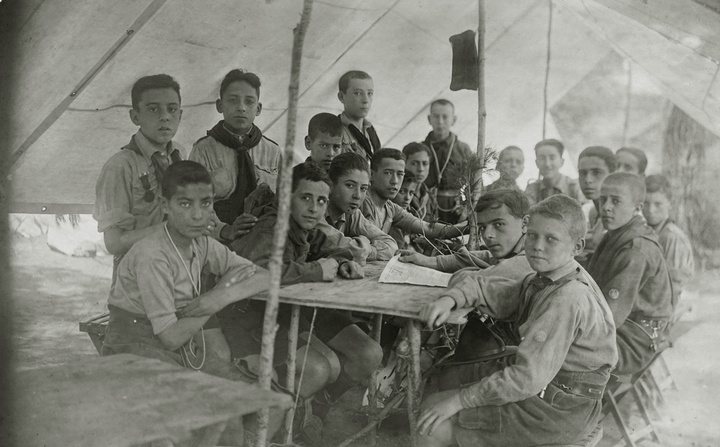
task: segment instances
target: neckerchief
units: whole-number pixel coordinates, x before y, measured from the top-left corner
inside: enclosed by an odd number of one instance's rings
[[[158,150],[152,154],[151,159],[157,183],[159,185],[161,184],[163,174],[167,168],[162,161],[162,156]],[[149,203],[153,202],[155,199],[155,194],[151,189],[150,181],[148,177],[148,173],[141,173],[139,177],[144,190],[143,200]],[[133,137],[128,144],[122,149],[129,149],[144,158],[143,154]],[[181,160],[179,149],[173,149],[170,154],[170,165]],[[158,185],[158,191],[160,188]]]
[[[231,226],[235,220],[243,211],[245,199],[257,186],[254,164],[250,156],[249,150],[258,145],[262,137],[262,131],[254,124],[244,139],[240,139],[225,128],[224,121],[220,120],[211,130],[207,131],[207,135],[213,138],[220,143],[236,151],[238,168],[236,188],[226,200],[215,201],[214,208],[219,220]]]
[[[367,129],[368,137],[365,136],[364,133],[353,124],[349,124],[348,127],[349,131],[356,140],[360,146],[364,149],[368,156],[368,160],[372,158],[374,150],[375,150],[380,148],[380,142],[374,127],[370,126]]]

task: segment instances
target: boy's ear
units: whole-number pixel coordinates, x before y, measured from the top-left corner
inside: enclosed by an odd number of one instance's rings
[[[432,125],[431,116],[429,113],[427,116],[428,123],[431,125]]]
[[[457,120],[457,116],[455,115],[453,115],[453,119],[451,127],[452,126],[454,126],[455,125]]]
[[[564,157],[560,157],[560,165],[558,166],[562,167],[564,164]]]
[[[635,210],[637,214],[642,214],[642,211],[644,206],[644,202],[640,202],[635,204]]]
[[[160,204],[164,214],[169,214],[169,203],[166,197],[161,194],[159,197]]]
[[[223,113],[221,108],[222,106],[222,101],[221,99],[217,99],[215,102],[216,110],[217,112],[222,114]]]
[[[134,124],[137,126],[141,125],[140,124],[139,122],[138,111],[133,108],[132,107],[129,111],[129,115],[132,122]]]
[[[343,104],[344,104],[344,101],[345,93],[341,91],[339,91],[337,95],[338,100]]]
[[[310,146],[311,140],[308,134],[304,139],[305,148],[309,151],[311,150],[309,146]]]
[[[521,230],[523,234],[526,234],[527,230],[527,226],[529,221],[529,215],[525,215],[522,219],[522,226]]]
[[[579,256],[583,251],[585,247],[585,239],[583,238],[579,238],[575,243],[573,247],[573,257]]]
[[[258,102],[257,106],[257,110],[255,116],[259,116],[261,114],[262,108],[262,103]]]

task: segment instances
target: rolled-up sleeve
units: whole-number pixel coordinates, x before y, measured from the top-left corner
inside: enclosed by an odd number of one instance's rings
[[[96,184],[96,198],[93,215],[98,224],[98,232],[104,232],[110,228],[115,227],[125,230],[131,230],[135,228],[136,217],[131,213],[132,201],[132,169],[126,162],[118,157],[112,157],[103,168]]]

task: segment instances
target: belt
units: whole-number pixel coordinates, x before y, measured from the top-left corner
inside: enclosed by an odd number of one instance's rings
[[[578,374],[587,377],[594,372],[582,373],[566,373],[560,370],[550,383],[565,392],[571,394],[592,399],[600,400],[602,397],[609,378],[609,369],[607,374],[598,377],[597,383],[581,380],[571,376]]]

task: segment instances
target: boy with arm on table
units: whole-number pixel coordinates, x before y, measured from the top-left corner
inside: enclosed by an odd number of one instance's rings
[[[530,265],[537,273],[519,281],[499,278],[465,275],[457,281],[451,281],[451,286],[438,300],[421,311],[421,317],[432,328],[446,321],[452,309],[472,306],[495,318],[514,319],[521,340],[516,356],[508,364],[480,374],[481,368],[466,368],[460,379],[460,387],[431,395],[424,401],[417,427],[421,446],[449,446],[457,443],[461,446],[530,446],[542,444],[566,444],[582,440],[596,427],[601,411],[601,398],[611,370],[617,359],[614,318],[599,288],[573,257],[582,252],[585,221],[579,202],[565,196],[554,196],[531,208],[526,239],[526,251]]]
[[[217,319],[214,314],[227,304],[250,297],[267,289],[269,278],[265,270],[256,268],[253,263],[236,255],[212,238],[204,235],[213,213],[212,203],[213,193],[212,178],[201,165],[188,161],[181,161],[171,165],[163,175],[161,205],[168,218],[166,224],[155,226],[148,236],[130,249],[118,266],[117,280],[112,288],[109,302],[110,318],[102,351],[103,355],[130,353],[181,365],[233,380],[251,382],[248,376],[233,365],[229,356],[221,357],[218,352],[230,352],[223,337],[209,337],[210,332],[219,332]],[[201,294],[201,276],[206,272],[220,276],[222,286]],[[246,437],[257,430],[255,416],[246,419]],[[202,346],[202,352],[196,355],[192,351],[191,342]],[[279,427],[279,419],[272,423],[271,434]],[[223,347],[213,346],[221,342]]]

